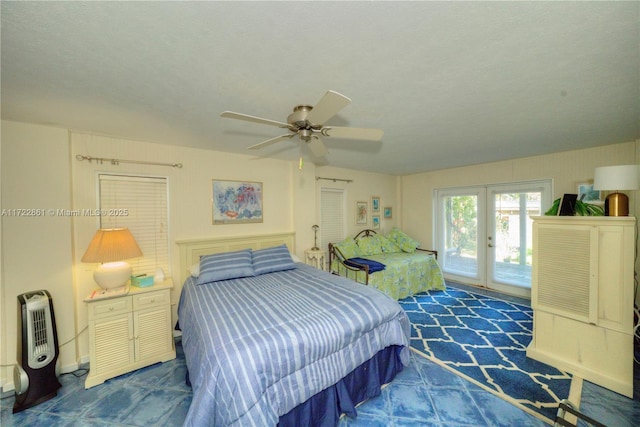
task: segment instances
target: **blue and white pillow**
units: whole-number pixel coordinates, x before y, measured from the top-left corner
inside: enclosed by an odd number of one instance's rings
[[[295,263],[292,258],[286,245],[284,244],[279,246],[252,251],[253,265],[255,275],[259,275],[272,272],[288,270],[296,268]]]
[[[201,284],[241,277],[255,276],[252,257],[251,249],[241,250],[242,251],[220,253],[202,256],[200,259],[200,269],[197,284]]]

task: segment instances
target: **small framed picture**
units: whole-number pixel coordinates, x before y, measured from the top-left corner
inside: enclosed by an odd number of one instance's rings
[[[383,215],[384,219],[392,219],[392,207],[384,207],[383,210]]]
[[[578,200],[580,200],[587,203],[600,201],[601,194],[600,191],[593,189],[594,183],[584,182],[586,183],[579,183],[577,186]]]
[[[376,230],[380,229],[380,216],[378,215],[372,215],[372,229]]]
[[[356,210],[355,223],[358,224],[367,224],[368,222],[368,203],[365,201],[356,201]]]
[[[372,196],[371,199],[371,205],[372,207],[371,212],[374,213],[379,213],[380,211],[380,198],[377,196]]]
[[[559,216],[574,216],[576,211],[576,202],[578,198],[578,194],[564,194],[561,199],[557,214]]]

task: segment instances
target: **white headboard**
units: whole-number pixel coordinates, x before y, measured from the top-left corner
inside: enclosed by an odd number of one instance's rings
[[[188,268],[194,264],[198,264],[202,255],[240,250],[250,248],[256,250],[286,244],[291,253],[295,253],[295,232],[286,232],[284,233],[279,233],[256,235],[248,235],[229,237],[218,237],[178,240],[176,242],[180,249],[180,282],[174,285],[177,291],[176,295],[179,296],[182,286],[188,275]]]

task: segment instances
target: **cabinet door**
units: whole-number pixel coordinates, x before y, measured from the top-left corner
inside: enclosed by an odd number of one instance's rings
[[[634,231],[632,227],[616,226],[599,226],[599,251],[600,255],[598,266],[598,325],[629,334],[633,334],[633,310],[634,244]]]
[[[94,350],[90,353],[96,358],[91,363],[91,369],[94,375],[98,375],[130,365],[134,360],[133,332],[132,315],[128,313],[94,321],[94,333],[90,335],[90,344]]]
[[[588,323],[596,323],[597,319],[596,301],[597,291],[598,236],[596,227],[570,224],[564,225],[534,223],[534,249],[533,258],[534,268],[532,276],[532,307],[578,320]]]
[[[163,306],[134,312],[134,327],[135,347],[136,361],[141,361],[148,358],[156,358],[160,355],[172,351],[171,311],[169,306]]]

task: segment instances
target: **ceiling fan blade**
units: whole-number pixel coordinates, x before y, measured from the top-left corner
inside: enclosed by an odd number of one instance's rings
[[[242,120],[256,123],[269,125],[283,128],[287,128],[290,126],[286,123],[280,122],[272,120],[248,115],[229,111],[225,111],[219,115],[222,117]]]
[[[329,153],[327,149],[323,142],[318,138],[314,138],[307,142],[309,148],[315,157],[322,157],[327,156],[325,155]]]
[[[384,133],[384,131],[380,129],[366,128],[340,127],[326,127],[322,129],[322,134],[326,136],[338,138],[367,140],[376,141],[381,140]]]
[[[312,123],[318,125],[324,124],[328,120],[340,111],[344,107],[351,103],[351,99],[334,91],[329,90],[318,102],[309,113],[307,117],[307,120]]]
[[[281,140],[286,139],[290,139],[296,134],[286,134],[288,135],[283,135],[269,139],[260,143],[248,147],[248,149],[259,149],[270,145],[280,141]]]

